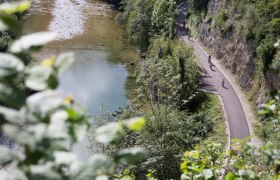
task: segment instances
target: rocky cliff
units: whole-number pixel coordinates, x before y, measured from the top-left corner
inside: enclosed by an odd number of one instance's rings
[[[205,16],[201,18],[202,20],[197,27],[198,34],[198,38],[203,45],[210,49],[214,56],[222,62],[236,77],[242,88],[243,88],[247,91],[255,91],[251,94],[258,95],[252,98],[259,104],[263,102],[265,95],[267,91],[274,91],[280,89],[280,78],[279,73],[269,67],[264,70],[262,63],[256,52],[257,44],[256,40],[254,38],[250,39],[246,38],[246,19],[248,9],[239,9],[243,7],[235,4],[231,1],[209,0]]]

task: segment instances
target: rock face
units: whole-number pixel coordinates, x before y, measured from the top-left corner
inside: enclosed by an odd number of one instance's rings
[[[235,20],[234,13],[227,9],[232,4],[229,0],[226,7],[222,1],[218,0],[210,0],[208,4],[208,8],[207,17],[213,17],[211,18],[206,18],[198,27],[199,40],[204,46],[212,50],[213,54],[221,61],[223,65],[231,71],[236,77],[241,87],[247,91],[251,90],[256,82],[257,64],[258,64],[256,55],[255,55],[253,47],[253,42],[246,41],[244,37],[234,34],[237,32],[237,28]],[[280,89],[280,79],[279,75],[272,70],[269,70],[263,74],[263,78],[259,87],[257,91],[256,103],[258,105],[261,103],[263,103],[265,94],[263,91],[272,91]],[[221,34],[220,30],[213,28],[213,18],[216,14],[223,10],[227,11],[229,20],[232,24],[232,30]]]

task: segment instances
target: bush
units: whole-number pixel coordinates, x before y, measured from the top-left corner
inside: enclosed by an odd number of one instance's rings
[[[273,61],[272,62],[272,68],[276,71],[280,73],[280,51],[279,49],[274,57]]]
[[[160,179],[175,179],[180,176],[180,158],[185,150],[193,148],[195,144],[206,137],[208,132],[211,131],[212,122],[205,113],[201,113],[190,115],[187,112],[169,109],[162,107],[155,108],[153,112],[149,112],[146,116],[146,124],[140,132],[136,134],[131,134],[127,136],[119,148],[125,148],[137,145],[144,146],[149,150],[150,156],[145,160],[140,163],[136,164],[136,167],[131,167],[131,171],[135,174],[137,179],[145,179],[145,173],[150,169],[155,170],[154,177]]]
[[[276,48],[273,45],[275,41],[275,40],[271,35],[267,35],[266,37],[260,44],[257,48],[256,51],[258,56],[262,61],[264,65],[264,69],[263,70],[264,72],[268,69],[271,64],[273,59],[276,52]]]

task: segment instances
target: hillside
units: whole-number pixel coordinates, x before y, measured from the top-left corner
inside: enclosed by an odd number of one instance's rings
[[[267,91],[272,93],[280,88],[279,63],[279,53],[273,45],[279,38],[280,30],[280,0],[261,0],[257,1],[251,0],[239,1],[201,0],[197,2],[191,1],[187,19],[188,24],[191,28],[192,34],[198,38],[205,47],[209,48],[209,51],[221,61],[236,77],[240,85],[246,92],[250,92],[251,98],[258,105],[263,104]]]

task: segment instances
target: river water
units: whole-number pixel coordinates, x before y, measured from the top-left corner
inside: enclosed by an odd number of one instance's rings
[[[24,34],[41,31],[51,31],[56,32],[58,36],[58,40],[47,45],[38,53],[34,54],[35,60],[41,60],[53,54],[70,51],[75,52],[76,61],[70,69],[60,75],[60,84],[57,92],[63,96],[72,94],[75,100],[84,105],[90,114],[97,114],[102,103],[106,110],[113,111],[119,108],[127,105],[127,100],[124,87],[128,72],[124,65],[126,63],[138,61],[139,57],[135,48],[131,47],[126,41],[122,28],[114,22],[117,12],[109,5],[102,1],[96,0],[32,0],[32,7],[23,19],[24,23]],[[78,145],[73,149],[79,154],[81,158],[85,159],[89,157],[88,140]]]

